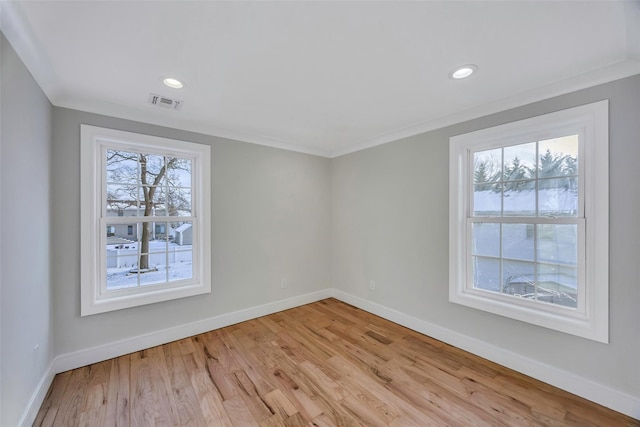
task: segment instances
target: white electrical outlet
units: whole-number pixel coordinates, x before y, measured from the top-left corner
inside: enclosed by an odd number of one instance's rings
[[[369,285],[369,289],[371,290],[375,290],[376,288],[376,284],[374,280],[370,280]]]
[[[288,287],[287,279],[285,277],[283,280],[282,278],[281,284],[281,288],[284,289]]]

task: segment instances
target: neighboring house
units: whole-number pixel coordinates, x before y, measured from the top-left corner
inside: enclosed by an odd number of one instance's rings
[[[186,223],[175,229],[175,243],[181,246],[186,245],[192,245],[192,224]]]
[[[133,220],[131,224],[113,224],[107,225],[107,237],[117,237],[135,241],[141,233],[139,229],[139,224]],[[144,216],[144,208],[140,208],[133,206],[122,208],[111,208],[107,210],[107,217],[132,217],[132,218]],[[153,239],[163,239],[169,236],[169,238],[173,237],[173,231],[171,225],[167,226],[165,222],[154,223],[153,222],[151,231]],[[166,216],[166,211],[164,208],[154,209],[154,216]]]

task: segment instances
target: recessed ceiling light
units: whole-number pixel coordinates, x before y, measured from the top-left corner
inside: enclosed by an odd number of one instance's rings
[[[463,79],[468,77],[478,70],[478,66],[471,64],[467,64],[469,65],[464,65],[457,68],[449,74],[451,78],[456,79]]]
[[[171,88],[178,89],[182,88],[185,85],[179,80],[174,78],[168,77],[162,78],[162,82],[167,86]]]

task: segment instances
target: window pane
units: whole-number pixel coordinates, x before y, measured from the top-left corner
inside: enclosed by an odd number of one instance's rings
[[[472,255],[478,255],[491,256],[500,257],[500,224],[496,223],[475,223],[473,226],[473,242]]]
[[[537,248],[538,252],[538,260],[566,264],[575,265],[577,261],[577,225],[573,224],[563,224],[559,225],[551,224],[537,224],[538,236]]]
[[[130,216],[136,214],[136,207],[140,198],[139,187],[135,185],[108,184],[106,187],[106,200],[107,216]],[[122,215],[118,215],[119,210],[121,212],[126,212]]]
[[[193,268],[192,261],[193,255],[192,251],[184,251],[178,250],[174,252],[175,256],[175,262],[170,266],[169,275],[169,281],[185,280],[193,278]]]
[[[153,235],[152,223],[148,222],[139,222],[138,225],[139,234],[138,236],[138,240],[141,245],[141,252],[148,252],[148,247]]]
[[[521,296],[527,298],[535,299],[535,263],[531,262],[517,261],[513,261],[503,260],[503,267],[504,293]]]
[[[538,264],[538,300],[550,303],[576,308],[578,296],[577,293],[577,269],[575,266],[544,264]]]
[[[170,187],[185,187],[189,188],[192,187],[192,161],[188,159],[183,159],[177,158],[173,161],[169,161],[167,171],[167,182]]]
[[[138,262],[137,250],[138,246],[136,242],[132,240],[128,233],[129,225],[119,224],[110,224],[106,226],[107,231],[106,248],[106,285],[108,290],[118,289],[138,286],[137,275],[130,272],[131,269],[136,267]],[[125,234],[127,238],[123,237]]]
[[[136,287],[138,286],[138,275],[135,273],[129,273],[130,267],[126,268],[112,269],[107,269],[107,290],[115,290]]]
[[[535,179],[536,149],[536,142],[521,144],[504,148],[504,156],[503,177],[504,181],[511,181],[527,179]]]
[[[141,178],[143,184],[152,185],[162,185],[165,172],[165,158],[162,156],[147,154],[140,155]]]
[[[578,155],[579,139],[577,134],[569,136],[541,141],[539,143],[539,162],[538,166],[540,178],[549,177],[574,176],[578,174]]]
[[[501,184],[497,183],[493,184],[478,184],[474,185],[474,209],[473,216],[501,216]]]
[[[500,292],[500,260],[497,259],[474,256],[473,259],[473,276],[474,280],[473,283],[474,288],[492,291],[496,292]]]
[[[507,258],[534,261],[534,239],[528,237],[527,228],[528,228],[527,224],[503,224],[502,227],[503,232],[502,237],[503,250],[502,257]]]
[[[155,250],[166,250],[166,241],[169,235],[170,230],[169,223],[165,222],[155,222],[153,228],[154,232],[153,236],[154,242],[158,243],[154,248],[150,248],[151,253]]]
[[[106,236],[107,248],[111,245],[129,244],[132,243],[131,237],[128,233],[128,225],[124,224],[106,224]]]
[[[519,185],[510,185],[510,183],[505,183],[504,200],[504,216],[535,216],[536,210],[536,194],[535,190],[531,188],[534,184],[534,181],[523,181],[516,183]]]
[[[508,181],[504,183],[505,191],[516,192],[532,192],[536,190],[535,180],[531,179],[522,179],[524,180],[512,181]]]
[[[139,183],[138,158],[139,155],[136,153],[117,150],[107,150],[106,164],[107,182],[114,183],[130,184],[134,185]]]
[[[139,216],[166,216],[166,191],[164,187],[158,186],[142,186],[141,191],[142,195],[140,204],[141,208],[139,212]],[[146,200],[149,200],[148,209],[145,209],[147,205]]]
[[[189,249],[192,244],[193,238],[193,224],[190,222],[179,222],[171,225],[174,227],[172,232],[173,238],[173,242],[177,245],[181,247],[181,249]]]
[[[497,149],[482,151],[474,153],[474,183],[493,182],[499,181],[502,174],[502,170],[501,166],[502,162],[502,153],[500,148]]]
[[[141,271],[140,278],[140,286],[146,286],[156,284],[163,284],[167,282],[167,278],[166,277],[167,271],[164,265],[158,265],[144,271]]]
[[[161,200],[163,201],[153,202],[152,207],[151,216],[167,216],[168,212],[165,201],[166,199]]]
[[[191,189],[187,188],[169,188],[168,205],[169,216],[191,216],[192,211],[191,196]]]
[[[538,204],[539,202],[539,215],[558,216],[569,216],[573,217],[577,216],[578,202],[578,186],[577,177],[565,178],[543,179],[539,181]]]
[[[162,283],[166,282],[167,249],[166,242],[154,240],[149,242],[149,253],[141,253],[140,258],[140,267],[139,271],[140,277],[140,285],[146,285]]]

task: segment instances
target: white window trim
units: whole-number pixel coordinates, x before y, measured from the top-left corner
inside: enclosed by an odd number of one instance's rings
[[[86,125],[81,126],[81,316],[89,315],[203,294],[211,292],[211,218],[210,147],[206,145]],[[105,292],[101,289],[102,277],[105,271],[101,254],[104,241],[103,197],[105,174],[103,170],[102,153],[107,147],[135,151],[159,152],[163,154],[192,159],[193,184],[192,191],[192,215],[197,222],[198,231],[193,233],[193,279],[177,283],[137,288],[133,291],[115,291]],[[109,222],[130,221],[132,218],[109,217]]]
[[[469,133],[450,138],[449,236],[450,240],[449,257],[450,266],[449,301],[559,331],[601,342],[608,343],[609,327],[608,283],[609,279],[609,157],[608,100],[598,102]],[[584,257],[584,302],[574,309],[526,300],[475,289],[469,279],[469,269],[470,229],[468,224],[471,210],[471,197],[470,154],[472,150],[493,148],[556,137],[567,130],[584,135],[580,155],[583,171],[580,192],[584,215],[584,252],[579,248],[579,257]]]

